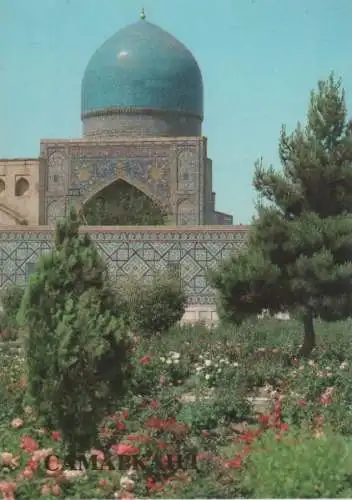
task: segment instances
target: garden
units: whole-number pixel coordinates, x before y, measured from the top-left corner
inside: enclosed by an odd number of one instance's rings
[[[116,283],[108,275],[106,265],[88,234],[80,232],[81,216],[73,207],[68,217],[57,222],[54,250],[39,259],[36,270],[24,288],[11,286],[2,291],[0,369],[0,491],[4,500],[50,498],[345,498],[352,497],[352,353],[351,336],[352,296],[351,292],[352,206],[352,141],[340,84],[331,77],[312,94],[306,130],[299,126],[291,137],[281,132],[280,155],[284,168],[282,173],[257,165],[253,186],[269,203],[260,206],[249,232],[247,247],[209,272],[209,280],[217,292],[220,323],[211,329],[203,325],[179,326],[187,301],[181,278],[171,273],[157,274],[149,283],[133,277]],[[290,321],[275,319],[275,312],[290,312]]]

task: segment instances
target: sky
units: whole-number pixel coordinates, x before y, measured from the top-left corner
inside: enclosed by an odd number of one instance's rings
[[[292,132],[298,121],[304,123],[311,90],[315,89],[319,79],[326,79],[331,71],[342,78],[348,108],[352,117],[352,0],[98,0],[0,0],[0,158],[38,157],[41,138],[76,138],[81,136],[80,107],[80,87],[84,70],[93,52],[110,36],[120,29],[138,20],[141,7],[145,8],[147,20],[170,32],[192,51],[203,73],[205,92],[205,115],[203,133],[208,139],[208,155],[213,161],[213,182],[217,197],[217,209],[234,215],[234,224],[247,224],[254,213],[255,193],[252,187],[255,160],[262,157],[265,164],[280,167],[277,151],[280,131],[282,123]]]

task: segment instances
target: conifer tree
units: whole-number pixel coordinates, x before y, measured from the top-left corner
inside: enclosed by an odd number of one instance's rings
[[[264,167],[261,161],[257,162],[253,183],[258,195],[257,214],[249,231],[247,247],[237,255],[233,256],[211,275],[211,281],[218,290],[220,307],[224,317],[231,321],[241,321],[249,315],[258,314],[265,308],[273,314],[282,311],[294,312],[302,318],[304,329],[304,336],[301,352],[303,356],[309,355],[316,342],[314,324],[314,319],[318,317],[328,321],[341,320],[352,315],[352,140],[341,81],[331,75],[326,81],[319,81],[317,90],[312,92],[305,127],[298,124],[294,132],[289,136],[282,127],[279,148],[282,171]]]
[[[71,209],[70,216],[57,224],[54,250],[39,259],[37,272],[31,278],[22,302],[20,316],[24,331],[24,341],[29,390],[39,415],[49,428],[60,430],[69,453],[84,452],[96,442],[98,425],[106,413],[116,409],[116,404],[124,390],[128,365],[128,355],[129,343],[115,308],[115,298],[108,280],[106,267],[89,235],[79,233],[79,221],[75,210]]]

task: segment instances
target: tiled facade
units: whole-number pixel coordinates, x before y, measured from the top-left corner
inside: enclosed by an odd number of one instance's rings
[[[44,175],[41,180],[41,190],[45,202],[40,223],[44,225],[53,225],[57,218],[65,215],[70,204],[75,203],[83,206],[94,196],[119,179],[123,180],[158,202],[165,208],[170,225],[182,226],[212,224],[214,222],[208,219],[211,208],[211,178],[206,177],[209,166],[207,155],[207,140],[203,137],[175,138],[153,138],[144,137],[133,140],[129,138],[121,138],[86,140],[42,140],[41,145],[41,164]]]
[[[158,228],[152,227],[138,228],[134,227],[118,228],[85,227],[81,230],[89,232],[107,263],[111,279],[115,281],[132,274],[144,279],[151,279],[155,271],[178,270],[183,281],[190,306],[206,306],[204,310],[214,310],[215,298],[214,292],[207,283],[207,270],[216,267],[222,260],[245,245],[247,230],[246,226],[222,228],[224,227],[214,227],[171,228],[163,227]],[[51,250],[53,245],[53,229],[46,227],[35,227],[27,228],[19,226],[0,231],[0,289],[12,283],[23,285],[31,274],[40,255]]]

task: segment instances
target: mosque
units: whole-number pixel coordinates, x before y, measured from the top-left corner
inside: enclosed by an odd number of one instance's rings
[[[156,271],[172,270],[182,279],[188,299],[184,321],[216,321],[216,293],[208,284],[207,271],[246,245],[248,227],[234,226],[232,216],[216,211],[212,180],[212,163],[207,154],[207,139],[201,135],[204,115],[202,75],[196,60],[186,47],[165,31],[147,21],[143,10],[139,21],[119,31],[104,43],[92,56],[83,75],[81,94],[82,137],[75,139],[41,139],[39,158],[0,159],[0,289],[13,284],[24,285],[35,270],[39,257],[53,248],[55,221],[68,213],[71,204],[78,206],[87,220],[80,230],[89,233],[108,266],[109,276],[116,282],[132,273],[144,280],[151,280]],[[133,217],[137,204],[141,213],[153,213],[153,220],[141,221]],[[134,203],[125,205],[126,199]]]
[[[195,59],[189,50],[171,35],[147,21],[143,10],[139,21],[122,29],[106,41],[92,56],[83,75],[81,97],[82,139],[41,139],[39,158],[0,159],[0,226],[53,226],[57,218],[64,216],[72,203],[82,207],[104,207],[104,213],[111,216],[100,220],[98,226],[114,225],[112,214],[119,209],[119,199],[127,193],[133,193],[161,208],[167,226],[196,226],[233,225],[232,215],[216,211],[212,180],[212,163],[207,154],[207,139],[201,135],[204,115],[202,74]]]

